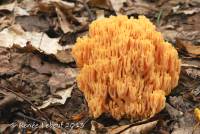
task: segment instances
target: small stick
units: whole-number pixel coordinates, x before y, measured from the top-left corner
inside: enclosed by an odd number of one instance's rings
[[[33,118],[24,114],[21,112],[17,112],[16,115],[20,117],[26,118],[33,121],[40,123],[41,121]]]
[[[88,5],[86,1],[87,0],[84,0],[83,3],[83,4],[89,15],[90,22],[91,20],[92,22],[95,18]]]

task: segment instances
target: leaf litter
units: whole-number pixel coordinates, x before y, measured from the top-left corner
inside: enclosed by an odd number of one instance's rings
[[[24,0],[18,1],[3,1],[0,5],[0,82],[1,93],[0,96],[1,119],[0,128],[2,132],[21,133],[22,129],[9,125],[14,122],[18,123],[37,122],[40,124],[45,121],[46,123],[50,120],[59,123],[61,122],[68,123],[75,121],[79,123],[84,123],[84,130],[80,126],[75,129],[60,129],[56,128],[48,129],[35,129],[37,133],[41,132],[54,133],[119,133],[169,133],[176,134],[199,133],[199,125],[195,126],[198,122],[195,117],[194,109],[199,108],[200,96],[200,85],[199,81],[200,77],[199,47],[200,39],[199,23],[200,4],[198,0],[171,0],[167,1],[163,0],[156,1],[152,0],[123,0],[119,1],[109,0],[42,0],[38,1]],[[82,93],[78,89],[76,83],[76,76],[78,72],[74,60],[71,55],[71,50],[77,38],[87,33],[88,27],[92,20],[119,14],[122,14],[135,17],[139,15],[144,15],[151,19],[157,27],[157,30],[162,32],[164,39],[174,44],[182,60],[181,76],[178,87],[168,96],[166,108],[154,118],[145,122],[130,120],[132,121],[117,121],[105,115],[96,120],[90,118],[89,116],[87,104]],[[30,132],[34,129],[28,128],[26,132]]]

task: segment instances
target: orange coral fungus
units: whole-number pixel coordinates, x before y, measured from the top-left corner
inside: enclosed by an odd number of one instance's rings
[[[140,15],[138,19],[129,18],[126,16],[113,17],[100,19],[92,22],[89,28],[89,35],[78,39],[72,51],[72,52],[77,64],[81,69],[80,73],[77,77],[78,85],[83,92],[88,103],[90,114],[95,118],[99,117],[102,113],[110,113],[115,119],[126,118],[136,118],[138,119],[147,118],[154,115],[162,110],[165,105],[165,96],[169,94],[173,88],[177,86],[180,70],[180,61],[176,50],[170,43],[165,42],[160,32],[157,32],[154,25],[145,17]]]

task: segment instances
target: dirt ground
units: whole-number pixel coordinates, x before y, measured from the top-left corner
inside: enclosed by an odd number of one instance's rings
[[[10,134],[19,133],[25,134],[34,133],[51,133],[55,134],[68,133],[78,134],[81,133],[110,133],[115,134],[119,133],[132,134],[200,134],[200,112],[195,114],[194,109],[200,107],[200,6],[200,0],[99,0],[5,0],[1,0],[0,3],[0,100],[0,133]],[[105,114],[94,120],[89,114],[87,103],[82,92],[77,88],[76,77],[79,71],[71,54],[71,50],[77,38],[86,35],[88,31],[88,27],[91,22],[97,19],[121,14],[136,18],[140,15],[144,15],[150,19],[157,28],[163,35],[165,40],[173,44],[177,50],[181,59],[181,72],[178,86],[172,92],[167,98],[166,103],[166,107],[158,114],[151,118],[140,121],[132,119],[126,119],[116,120]]]

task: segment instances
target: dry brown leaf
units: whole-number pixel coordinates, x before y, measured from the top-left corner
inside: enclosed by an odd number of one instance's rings
[[[33,15],[29,16],[16,16],[15,19],[15,24],[19,24],[25,31],[33,32],[31,31],[38,32],[44,32],[49,30],[50,26],[50,21],[47,21],[50,19],[47,17],[43,17],[39,15]]]
[[[69,63],[74,61],[73,57],[71,55],[71,49],[69,46],[69,49],[63,50],[58,50],[55,56],[60,62],[65,63]]]
[[[49,80],[48,84],[51,90],[53,90],[54,93],[55,91],[60,89],[64,89],[73,85],[76,79],[77,71],[76,69],[72,68],[66,68],[64,69],[60,69],[56,71],[52,74],[52,76]]]
[[[198,69],[193,68],[189,68],[185,70],[188,76],[189,76],[194,79],[200,79],[200,70]]]
[[[6,27],[10,26],[13,22],[14,20],[14,18],[10,16],[4,16],[0,18],[0,30],[1,30]]]
[[[123,4],[127,1],[125,0],[110,0],[110,2],[112,6],[116,13],[116,14],[120,14],[120,10],[123,6]]]
[[[188,67],[196,68],[200,69],[200,63],[198,59],[193,59],[189,58],[187,59],[182,59],[182,63],[181,66],[183,67],[185,67],[190,68]]]
[[[190,56],[195,57],[199,57],[200,55],[200,45],[196,45],[192,44],[193,43],[189,41],[185,41],[183,40],[177,39],[177,44],[178,48],[187,52]]]
[[[130,5],[132,6],[124,7],[122,9],[123,14],[128,15],[138,14],[139,16],[140,14],[145,15],[154,14],[154,16],[156,11],[157,13],[157,9],[154,4],[147,3],[146,1],[136,0]]]
[[[0,5],[0,10],[5,10],[10,12],[13,11],[16,5],[16,2],[14,2],[12,3]]]
[[[104,127],[104,125],[93,120],[91,122],[91,134],[95,133],[93,134],[103,133],[101,132],[106,133],[107,132],[107,128]]]
[[[22,8],[17,6],[17,7],[14,8],[14,15],[17,16],[29,16],[30,15],[26,10]]]
[[[169,114],[171,118],[176,119],[182,116],[183,116],[183,112],[179,111],[170,105],[171,104],[166,103],[166,104],[165,108],[168,113]]]
[[[61,97],[62,98],[57,98],[53,97],[53,96],[44,101],[42,105],[37,107],[39,108],[37,109],[43,109],[50,106],[55,105],[62,105],[66,102],[67,98],[71,97],[71,94],[73,87],[73,86],[66,89],[61,90],[55,93],[57,95]]]
[[[70,24],[67,20],[66,16],[57,6],[56,8],[56,12],[58,16],[58,18],[60,25],[61,28],[64,33],[70,32],[74,31],[70,28]]]
[[[104,18],[104,13],[105,15],[104,10],[96,10],[96,19],[99,19]]]
[[[71,9],[75,7],[75,4],[73,3],[61,0],[42,0],[38,2],[38,4],[39,10],[43,11],[48,12],[53,10],[57,7],[62,9],[62,11],[69,11],[67,10]]]
[[[24,0],[20,2],[20,5],[19,3],[17,7],[22,8],[20,9],[15,9],[18,10],[25,10],[23,11],[16,11],[20,14],[21,12],[21,14],[25,14],[23,13],[26,12],[33,14],[32,15],[36,13],[37,13],[38,9],[38,2],[37,1],[29,0]]]
[[[8,124],[0,124],[0,133],[4,133],[6,129],[10,127],[12,125]]]
[[[60,69],[64,68],[55,64],[52,64],[48,62],[42,61],[41,57],[40,59],[39,56],[35,55],[34,55],[29,57],[30,59],[26,62],[29,62],[25,64],[28,66],[29,66],[34,69],[41,74],[51,74],[59,69]]]
[[[148,123],[147,123],[135,126],[134,126],[127,128],[129,125],[121,126],[110,131],[109,132],[109,133],[114,134],[120,133],[123,134],[148,134],[148,132],[152,130],[156,125],[158,122],[159,121],[153,121]],[[126,129],[125,130],[125,131],[122,130]]]
[[[200,128],[199,127],[197,129],[195,129],[195,131],[193,132],[193,127],[184,127],[184,128],[178,128],[173,131],[172,134],[200,134]],[[193,133],[192,133],[193,132]]]
[[[36,49],[39,51],[48,55],[51,54],[55,56],[59,61],[67,63],[72,61],[72,58],[69,51],[67,51],[67,49],[71,50],[71,46],[66,45],[65,47],[60,46],[58,42],[59,42],[59,38],[49,38],[45,33],[31,32],[26,32],[22,29],[20,25],[14,25],[8,28],[7,28],[0,32],[0,46],[9,48],[16,44],[23,48],[24,47],[28,44],[30,44]],[[57,54],[58,50],[59,52],[57,56]],[[65,57],[66,56],[68,57]]]
[[[89,3],[91,6],[98,7],[106,9],[108,9],[110,5],[108,0],[89,0]]]

